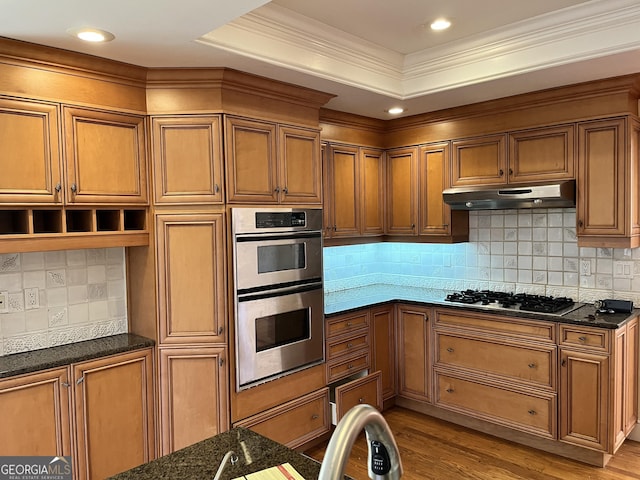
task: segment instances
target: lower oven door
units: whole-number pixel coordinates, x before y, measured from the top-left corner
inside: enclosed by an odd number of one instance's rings
[[[324,361],[324,333],[323,294],[322,283],[295,288],[240,296],[236,299],[236,381],[238,390],[246,388],[261,381]]]

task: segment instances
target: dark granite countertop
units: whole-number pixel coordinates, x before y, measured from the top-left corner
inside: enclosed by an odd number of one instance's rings
[[[131,334],[120,334],[91,340],[10,355],[0,356],[0,378],[4,378],[53,368],[124,352],[136,350],[153,346],[155,341],[142,336]]]
[[[111,480],[161,480],[165,479],[196,480],[213,478],[224,455],[231,450],[238,454],[239,460],[235,465],[227,464],[220,479],[229,480],[288,462],[307,480],[317,479],[320,469],[320,463],[308,457],[247,429],[234,427],[232,430],[220,434],[112,477]]]
[[[515,309],[501,309],[489,306],[463,304],[445,301],[446,296],[451,291],[407,286],[377,284],[368,286],[354,288],[325,293],[325,316],[330,316],[393,302],[399,302],[432,307],[445,307],[483,313],[489,313],[497,315],[528,319],[548,321],[601,328],[614,329],[618,328],[626,322],[640,314],[640,309],[635,309],[630,313],[598,314],[593,304],[575,304],[580,307],[562,316],[548,314],[522,311]]]

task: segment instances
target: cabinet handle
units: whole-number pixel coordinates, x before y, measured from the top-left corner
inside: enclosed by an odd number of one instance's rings
[[[513,175],[513,169],[511,168],[509,168],[509,175]]]
[[[70,387],[70,384],[67,382],[63,382],[60,384],[64,387],[68,387],[66,388]]]
[[[72,183],[71,186],[71,192],[75,194],[77,193],[77,185],[76,183]]]
[[[446,391],[448,393],[453,393],[454,391],[455,390],[451,388],[447,388]]]
[[[55,191],[59,193],[60,191],[61,193],[62,188],[61,183],[57,183],[55,186]]]
[[[532,363],[528,364],[528,367],[532,369],[535,368],[536,368],[537,365],[535,363]]]
[[[224,358],[221,357],[219,360],[219,365],[221,368],[224,364]]]
[[[583,343],[587,341],[587,337],[583,336],[581,336],[577,339],[582,342],[583,342]]]
[[[582,220],[578,220],[577,225],[578,223],[578,227],[582,228],[583,226],[583,222]]]
[[[274,190],[275,193],[279,193],[280,192],[280,188],[278,187],[277,186]]]
[[[218,331],[218,335],[222,335],[224,331],[224,327],[220,326],[222,327],[219,327]]]
[[[364,404],[365,399],[361,397],[362,398],[359,398],[358,402],[362,404],[363,402]]]
[[[76,380],[76,384],[79,385],[84,382],[84,376],[80,377],[80,378]]]
[[[566,366],[566,359],[563,359],[561,362],[561,366]]]
[[[353,369],[353,364],[349,363],[347,366],[347,368],[350,369],[348,370]]]
[[[220,189],[219,185],[217,184],[215,184],[214,187],[214,193],[219,193]]]
[[[413,222],[411,225],[411,229],[414,230],[415,229],[415,225]]]
[[[283,188],[283,192],[285,195],[288,194],[288,188],[286,186]]]
[[[319,417],[319,415],[317,414],[313,414],[311,417],[312,420],[317,420]]]
[[[505,170],[501,169],[499,171],[499,176],[503,177],[502,176],[504,175],[504,171]]]
[[[333,227],[333,231],[337,231],[337,225],[334,225]]]
[[[534,410],[528,410],[528,413],[533,416],[534,415],[535,415],[538,413]]]
[[[448,347],[447,350],[447,352],[452,353],[454,352],[454,348],[450,347]]]
[[[349,349],[353,347],[353,344],[352,343],[348,343],[347,345],[347,349],[348,347]]]

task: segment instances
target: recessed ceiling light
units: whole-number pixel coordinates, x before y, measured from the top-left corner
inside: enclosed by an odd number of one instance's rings
[[[66,31],[70,34],[84,41],[95,43],[107,42],[112,40],[116,37],[113,34],[107,31],[95,28],[85,27],[86,28],[69,29]]]
[[[430,26],[432,30],[438,31],[447,29],[451,26],[451,22],[449,20],[442,18],[433,21]]]
[[[400,107],[392,107],[387,110],[388,113],[392,115],[397,115],[402,113],[406,110],[404,108]]]

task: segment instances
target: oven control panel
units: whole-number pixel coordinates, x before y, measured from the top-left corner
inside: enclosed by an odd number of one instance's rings
[[[255,224],[256,228],[275,228],[298,227],[305,227],[306,223],[306,213],[301,211],[299,212],[256,212]]]

